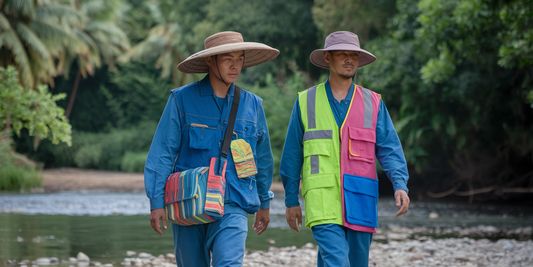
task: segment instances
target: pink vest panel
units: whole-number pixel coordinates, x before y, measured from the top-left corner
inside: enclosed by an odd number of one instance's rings
[[[341,185],[344,185],[344,175],[348,174],[370,178],[377,179],[376,174],[375,151],[377,118],[380,102],[380,95],[367,89],[357,86],[353,96],[351,105],[341,130]],[[357,231],[376,233],[376,228],[352,224],[346,222],[346,210],[344,193],[344,189],[341,188],[342,195],[343,219],[344,226]]]

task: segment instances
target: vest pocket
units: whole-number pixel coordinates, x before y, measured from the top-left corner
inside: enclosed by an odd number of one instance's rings
[[[325,159],[329,159],[330,154],[330,150],[332,147],[332,140],[309,140],[304,142],[303,152],[304,160],[303,169],[303,173],[312,175],[319,174],[323,173],[324,171],[321,172],[320,169],[324,170],[326,166],[320,167],[321,161],[323,165],[324,164],[328,164],[330,160],[323,160]],[[328,167],[332,166],[327,166]]]
[[[349,127],[349,140],[348,138],[349,146],[349,159],[363,161],[373,163],[375,155],[375,148],[376,138],[375,131],[371,129],[354,127]]]
[[[340,200],[336,197],[339,194],[335,192],[335,174],[331,173],[329,174],[324,174],[304,177],[302,187],[302,195],[305,201],[305,217],[306,225],[308,225],[312,222],[327,219],[336,219],[335,210],[335,202]]]
[[[370,227],[377,227],[378,225],[377,215],[378,191],[378,181],[375,179],[347,174],[344,174],[344,199],[346,214],[346,221],[352,224],[360,225]]]
[[[206,149],[211,149],[215,145],[214,143],[217,132],[216,128],[203,124],[192,123],[190,126],[189,135],[189,147],[195,149],[205,150]]]

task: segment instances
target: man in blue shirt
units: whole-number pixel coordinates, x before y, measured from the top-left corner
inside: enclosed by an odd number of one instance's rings
[[[172,90],[170,96],[155,133],[145,166],[145,189],[151,205],[151,226],[158,234],[165,235],[159,225],[162,220],[163,229],[167,229],[164,205],[164,194],[166,180],[173,170],[177,172],[209,165],[209,160],[220,155],[222,145],[235,90],[240,90],[240,100],[233,130],[233,139],[243,139],[251,146],[258,174],[242,178],[238,177],[232,155],[228,152],[226,171],[226,186],[224,200],[224,216],[219,220],[212,223],[188,226],[172,225],[177,266],[190,266],[209,267],[212,261],[213,266],[241,266],[245,250],[245,242],[247,234],[247,214],[255,214],[254,230],[259,234],[265,231],[269,222],[269,207],[273,194],[269,189],[272,182],[273,160],[266,120],[262,104],[262,99],[234,85],[242,69],[260,64],[273,59],[279,54],[278,50],[263,44],[243,41],[242,34],[235,32],[221,32],[208,37],[204,43],[205,49],[194,54],[179,64],[177,68],[184,73],[208,73],[203,80]]]
[[[339,138],[335,132],[341,132],[346,124],[355,123],[344,121],[357,105],[364,107],[360,118],[372,113],[372,101],[354,101],[356,89],[352,80],[357,68],[373,62],[377,59],[368,52],[360,48],[357,35],[350,32],[335,32],[326,37],[325,48],[315,50],[310,57],[312,64],[330,70],[330,77],[324,84],[308,89],[305,98],[299,97],[296,101],[291,116],[280,165],[280,174],[285,190],[286,219],[290,227],[298,232],[302,221],[302,213],[298,199],[300,182],[303,176],[304,187],[308,178],[315,184],[320,182],[319,194],[315,194],[310,202],[305,195],[306,210],[312,211],[315,217],[314,205],[326,205],[323,203],[345,203],[345,194],[341,179],[347,173],[338,173],[343,165],[352,164],[365,168],[377,158],[386,174],[393,184],[395,192],[396,204],[400,208],[397,217],[407,212],[410,201],[407,192],[408,172],[401,144],[384,103],[380,99],[379,95],[358,86],[358,93],[376,96],[372,99],[379,105],[376,117],[369,116],[368,129],[352,127],[356,132],[375,131],[366,140],[375,140],[375,145],[371,147],[370,157],[362,162],[357,154],[347,155],[340,154],[340,165],[331,158],[339,155],[322,156],[312,152],[323,148],[314,147],[311,138],[325,140],[326,144],[340,144],[341,149],[351,148],[349,142],[342,142],[346,137]],[[319,245],[318,266],[368,266],[369,249],[375,228],[347,223],[348,203],[339,211],[329,211],[327,206],[321,208],[329,216],[322,216],[313,223],[307,222],[310,215],[306,213],[306,225],[311,228],[315,239]],[[324,113],[331,113],[337,127],[331,130],[316,130],[315,119],[319,123],[324,121]],[[322,96],[327,96],[328,110],[321,110],[318,100]],[[350,132],[349,141],[357,141],[358,137]],[[326,185],[324,181],[330,177],[336,180]],[[334,147],[329,147],[330,154],[340,150]],[[372,165],[371,176],[375,177],[375,165]],[[309,188],[302,188],[302,195],[309,192]],[[333,162],[335,166],[330,167],[322,165]],[[318,90],[325,90],[325,94],[318,94]],[[337,168],[337,172],[331,173],[333,168]],[[313,174],[325,170],[324,174]],[[316,137],[325,132],[330,134]],[[310,91],[317,92],[310,97]],[[350,205],[360,205],[360,203],[350,203]],[[377,210],[377,197],[374,204]],[[338,140],[330,140],[333,131],[333,138]],[[377,226],[377,212],[374,211],[376,219]],[[313,127],[309,121],[313,119]],[[316,197],[324,197],[317,201]],[[312,157],[316,157],[314,164]]]

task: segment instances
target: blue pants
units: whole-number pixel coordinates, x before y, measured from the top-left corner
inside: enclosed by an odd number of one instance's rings
[[[340,225],[334,224],[324,224],[322,225],[312,226],[312,233],[319,247],[318,250],[317,267],[368,267],[370,243],[371,244],[373,234],[364,232],[355,231]]]
[[[209,267],[212,259],[213,267],[242,266],[243,259],[245,251],[245,243],[248,229],[247,222],[247,216],[235,213],[225,215],[219,220],[215,222],[207,224],[188,226],[183,226],[172,224],[172,228],[177,266],[180,267]]]

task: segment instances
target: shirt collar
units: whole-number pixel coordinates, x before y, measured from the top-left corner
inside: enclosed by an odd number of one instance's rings
[[[327,95],[329,101],[336,101],[336,100],[333,95],[332,92],[329,82],[329,78],[328,78],[325,84],[326,91]],[[352,83],[350,87],[350,89],[344,100],[350,102],[352,98],[354,89],[354,83]]]
[[[209,80],[209,74],[207,74],[200,82],[200,95],[203,96],[213,96],[214,94],[212,87]],[[236,86],[232,83],[228,91],[228,95],[232,97],[234,94],[234,86]]]

